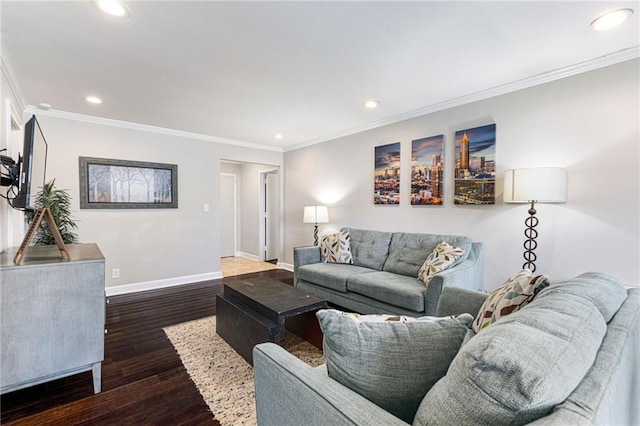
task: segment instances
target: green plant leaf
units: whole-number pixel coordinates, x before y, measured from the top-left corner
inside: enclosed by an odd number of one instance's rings
[[[34,206],[38,208],[49,208],[59,230],[65,244],[70,244],[78,242],[77,234],[70,229],[77,229],[77,225],[71,214],[71,197],[66,189],[55,189],[55,179],[45,183],[35,198]],[[34,245],[52,245],[56,244],[55,239],[46,221],[43,221],[34,238]],[[27,211],[26,218],[29,224],[33,223],[36,211]]]

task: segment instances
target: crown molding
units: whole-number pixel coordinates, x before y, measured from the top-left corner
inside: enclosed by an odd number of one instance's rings
[[[366,131],[437,112],[520,90],[547,83],[586,72],[598,69],[640,57],[640,45],[635,46],[566,67],[550,71],[502,85],[430,105],[422,108],[334,133],[285,147],[284,152],[292,151],[324,142]]]
[[[640,45],[635,46],[566,67],[554,70],[516,81],[434,104],[408,112],[305,141],[285,147],[266,145],[196,133],[94,116],[52,109],[48,110],[43,110],[31,105],[26,105],[12,70],[6,49],[2,43],[2,53],[0,57],[0,65],[2,72],[8,83],[17,104],[16,109],[29,113],[116,127],[229,145],[276,152],[288,152],[343,137],[385,126],[459,106],[505,94],[532,87],[630,60],[640,58]]]
[[[22,121],[22,117],[19,111],[24,111],[27,105],[17,80],[15,77],[8,52],[3,42],[0,40],[0,68],[4,79],[6,80],[13,99],[12,106],[12,116],[14,115],[18,120]],[[21,126],[22,122],[17,123]]]
[[[101,125],[109,126],[160,134],[223,144],[268,151],[283,152],[282,147],[271,146],[213,136],[143,124],[94,116],[53,109],[44,110],[29,104],[24,111],[28,113],[84,122]]]

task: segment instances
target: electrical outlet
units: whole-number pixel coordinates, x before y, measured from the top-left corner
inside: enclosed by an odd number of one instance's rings
[[[120,277],[120,270],[118,268],[114,268],[113,270],[112,268],[112,278],[115,279],[121,278]]]

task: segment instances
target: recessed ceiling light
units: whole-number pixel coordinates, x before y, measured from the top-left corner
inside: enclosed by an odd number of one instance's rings
[[[42,110],[48,110],[52,108],[52,105],[44,102],[38,104],[38,108]]]
[[[128,9],[121,1],[115,0],[95,0],[93,4],[105,13],[115,17],[122,18],[127,18],[130,14]]]
[[[278,133],[274,135],[274,138],[278,140],[280,140],[284,138],[283,134],[279,133]]]
[[[100,97],[92,96],[86,96],[85,99],[88,102],[94,104],[100,104],[102,103],[102,99],[98,98]]]
[[[366,101],[364,104],[365,107],[371,109],[376,108],[379,104],[379,102],[374,100],[368,100],[370,101]]]
[[[611,29],[620,25],[626,21],[633,13],[633,9],[619,9],[617,10],[611,11],[604,14],[595,19],[591,24],[591,28],[596,31],[605,31]]]

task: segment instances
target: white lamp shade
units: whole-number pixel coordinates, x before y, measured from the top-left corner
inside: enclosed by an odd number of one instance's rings
[[[303,223],[329,223],[328,211],[327,206],[305,206],[303,216]]]
[[[542,167],[538,168],[528,168],[507,170],[504,175],[504,191],[503,200],[507,203],[518,203],[534,201],[548,203],[561,203],[566,201],[567,187],[567,170],[563,168],[551,167]]]

